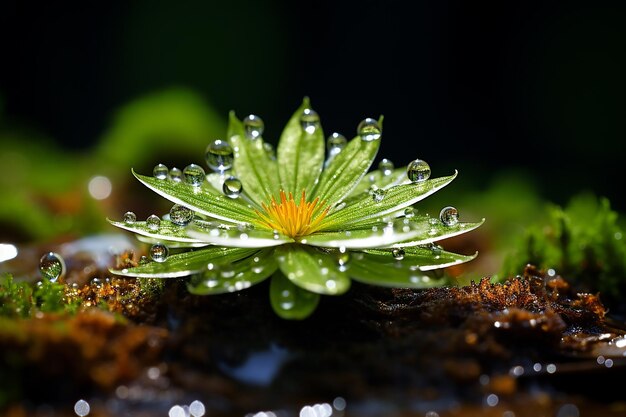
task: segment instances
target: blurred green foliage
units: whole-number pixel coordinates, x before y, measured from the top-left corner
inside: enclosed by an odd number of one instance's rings
[[[528,262],[544,269],[553,269],[582,291],[599,292],[608,300],[616,300],[626,293],[626,242],[622,225],[620,226],[618,213],[612,210],[608,200],[589,193],[575,195],[564,208],[553,204],[546,205],[545,213],[548,221],[535,222],[527,226],[523,235],[518,238],[513,251],[506,256],[503,265],[503,277],[518,274]]]
[[[78,310],[81,301],[77,299],[70,301],[65,297],[65,285],[61,283],[44,280],[40,281],[36,284],[15,281],[11,274],[4,274],[0,276],[0,317],[17,318],[30,318],[35,316],[38,312],[47,313],[68,313],[73,314]]]
[[[203,163],[196,158],[202,157],[207,142],[225,133],[225,121],[197,94],[189,90],[176,88],[158,92],[137,99],[121,107],[96,147],[83,152],[69,151],[56,146],[53,141],[29,127],[18,128],[0,123],[0,164],[6,174],[0,177],[0,238],[14,242],[44,241],[89,235],[109,228],[106,217],[125,211],[125,201],[133,197],[124,191],[131,167],[149,172],[159,158],[167,155],[185,162]],[[88,191],[89,180],[97,175],[105,176],[111,181],[113,189],[110,197],[100,201],[93,198]]]

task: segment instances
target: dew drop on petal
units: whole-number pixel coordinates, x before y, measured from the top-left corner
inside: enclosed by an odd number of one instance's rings
[[[369,142],[379,140],[382,134],[381,128],[376,120],[372,118],[366,118],[360,122],[357,128],[357,133],[363,141]]]
[[[407,165],[407,178],[414,183],[422,182],[428,180],[431,174],[431,170],[429,164],[421,159],[416,159]]]
[[[195,187],[199,187],[205,179],[205,173],[204,169],[200,166],[192,163],[185,167],[183,171],[184,182]]]
[[[258,116],[253,114],[251,114],[244,118],[243,123],[246,137],[249,139],[254,140],[262,136],[264,131],[264,123],[262,119]]]
[[[236,198],[242,193],[243,187],[241,182],[237,177],[231,176],[224,180],[223,186],[222,188],[225,195],[231,198]]]
[[[382,173],[384,176],[388,176],[392,174],[393,172],[394,166],[393,162],[386,158],[381,160],[378,166],[378,168]]]
[[[177,183],[178,183],[182,182],[183,178],[183,173],[179,168],[175,167],[173,167],[169,172],[169,176],[171,181]]]
[[[372,198],[374,202],[379,202],[383,200],[384,198],[386,193],[384,189],[376,189],[372,191]]]
[[[180,226],[184,226],[188,224],[193,220],[194,214],[193,210],[179,204],[174,204],[170,210],[170,221],[175,224]]]
[[[404,216],[407,218],[413,218],[415,214],[415,209],[412,207],[406,207],[404,211]]]
[[[75,403],[74,407],[74,411],[76,415],[82,417],[87,416],[90,412],[90,406],[88,402],[82,399],[80,399]]]
[[[347,141],[346,137],[339,133],[333,132],[327,139],[326,145],[329,156],[334,156],[340,152],[346,145]]]
[[[447,206],[442,209],[440,213],[440,221],[446,226],[454,226],[458,224],[459,220],[459,213],[456,208],[451,206]]]
[[[169,170],[167,166],[161,163],[158,163],[153,169],[153,174],[154,178],[161,180],[167,179]]]
[[[48,252],[41,257],[39,263],[39,270],[43,278],[55,283],[59,277],[65,273],[65,263],[63,258],[58,253],[52,252]]]
[[[164,262],[167,258],[169,254],[169,249],[165,245],[160,243],[156,243],[151,246],[149,253],[152,260],[156,262]]]
[[[401,248],[394,248],[392,251],[392,255],[396,260],[400,260],[404,259],[405,253],[405,251]]]
[[[320,127],[320,119],[318,114],[313,109],[307,108],[302,111],[300,118],[301,125],[303,130],[312,135],[316,130],[316,129]]]
[[[129,211],[125,213],[123,217],[123,222],[126,224],[133,224],[136,222],[137,218],[135,213],[131,211]]]
[[[268,142],[264,142],[263,145],[263,147],[266,153],[270,158],[275,160],[276,158],[276,154],[273,145]]]
[[[208,167],[212,170],[218,172],[223,172],[232,168],[233,160],[233,149],[227,141],[216,139],[207,146],[205,153],[205,159]]]
[[[157,215],[151,214],[146,220],[146,226],[151,230],[155,231],[159,229],[160,227],[161,220],[160,219]]]

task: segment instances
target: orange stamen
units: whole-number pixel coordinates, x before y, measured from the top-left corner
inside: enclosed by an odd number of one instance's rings
[[[299,203],[296,202],[291,193],[287,196],[284,191],[280,190],[280,203],[277,203],[273,196],[269,205],[262,203],[264,212],[256,211],[262,224],[287,236],[298,239],[317,231],[322,220],[326,215],[329,209],[329,206],[313,218],[313,214],[319,202],[319,198],[315,198],[312,202],[306,202],[306,196],[303,190]]]

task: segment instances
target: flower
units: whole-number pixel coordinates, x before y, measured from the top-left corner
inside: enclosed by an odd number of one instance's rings
[[[380,146],[382,120],[365,119],[358,125],[356,137],[349,141],[343,136],[335,133],[325,140],[319,117],[306,97],[284,128],[276,149],[262,139],[264,124],[258,116],[251,115],[241,121],[231,111],[226,141],[217,139],[207,146],[206,163],[213,171],[207,175],[201,166],[192,163],[182,171],[157,164],[151,177],[132,172],[139,181],[174,204],[169,213],[161,217],[152,214],[146,221],[138,221],[132,212],[127,212],[122,221],[110,221],[113,225],[135,233],[141,241],[149,243],[152,262],[144,262],[135,267],[111,271],[116,274],[134,277],[170,278],[190,276],[187,289],[194,294],[218,294],[242,290],[271,277],[269,294],[272,307],[279,316],[288,319],[304,319],[315,310],[321,295],[339,295],[348,291],[352,279],[368,284],[393,287],[425,288],[445,284],[445,279],[436,277],[431,271],[471,260],[477,255],[461,255],[445,251],[434,242],[473,230],[485,220],[474,223],[460,222],[455,207],[444,207],[438,219],[417,213],[413,205],[450,183],[458,175],[430,179],[431,169],[425,161],[417,159],[402,168],[395,168],[390,161],[382,159],[378,170],[369,171]]]

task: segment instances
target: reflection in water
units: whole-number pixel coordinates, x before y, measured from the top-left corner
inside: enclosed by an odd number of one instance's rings
[[[231,377],[241,382],[252,385],[265,386],[270,384],[282,366],[287,360],[290,355],[287,350],[272,344],[268,350],[251,353],[243,364],[235,367],[223,362],[218,362],[218,368]]]
[[[11,244],[1,243],[0,246],[0,262],[3,262],[12,259],[16,257],[18,253],[17,247],[15,245]]]

